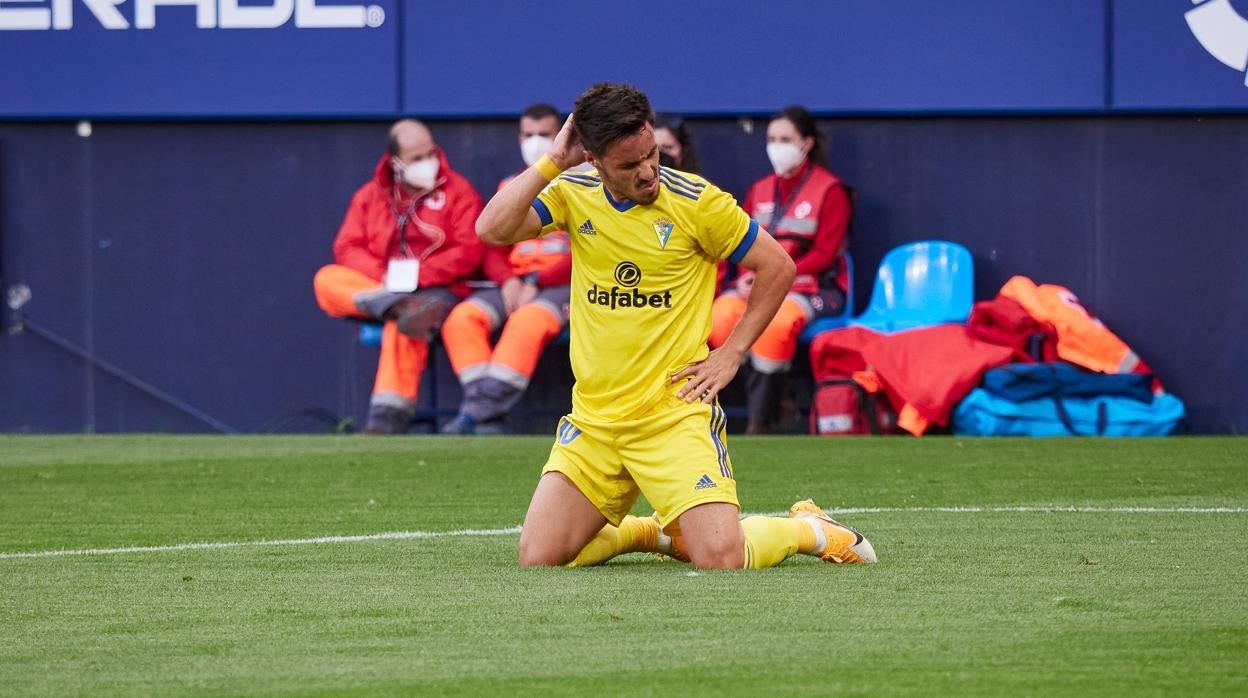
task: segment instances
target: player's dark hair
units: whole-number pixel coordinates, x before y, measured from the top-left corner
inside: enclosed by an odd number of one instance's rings
[[[522,112],[521,117],[535,120],[552,117],[559,121],[559,114],[555,107],[546,103],[537,103],[529,106]]]
[[[677,141],[680,145],[682,154],[679,169],[694,173],[699,173],[699,168],[697,156],[690,132],[684,120],[681,116],[673,114],[661,114],[656,116],[654,124],[655,128],[665,128],[672,132]]]
[[[648,99],[644,93],[628,85],[609,83],[599,83],[590,88],[579,97],[574,106],[574,117],[576,132],[584,147],[598,157],[602,156],[606,148],[615,142],[637,134],[647,124],[654,124],[654,115]]]
[[[826,139],[818,127],[814,118],[804,106],[794,105],[783,109],[772,116],[771,121],[785,119],[793,123],[800,136],[814,138],[814,144],[808,156],[812,162],[827,169],[829,165],[826,149],[827,145]]]

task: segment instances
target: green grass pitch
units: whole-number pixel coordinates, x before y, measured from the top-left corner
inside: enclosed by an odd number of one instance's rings
[[[1248,439],[1048,440],[733,438],[730,445],[745,512],[783,512],[795,499],[811,497],[827,509],[869,510],[837,515],[870,537],[882,561],[874,566],[838,567],[800,556],[768,571],[695,573],[688,565],[635,554],[594,569],[518,570],[515,532],[552,439],[532,437],[0,437],[0,695],[1000,695],[1248,695]],[[319,537],[409,532],[408,538],[310,542]],[[171,547],[190,543],[242,543],[215,547]],[[52,556],[45,552],[89,550],[95,553]]]

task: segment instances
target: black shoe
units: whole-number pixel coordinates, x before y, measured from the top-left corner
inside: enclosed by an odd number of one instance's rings
[[[383,405],[374,405],[369,408],[367,423],[362,433],[373,435],[382,435],[405,434],[408,430],[411,419],[411,412],[402,409]]]
[[[447,435],[471,435],[477,433],[476,423],[472,418],[466,415],[460,414],[441,428],[441,433]]]

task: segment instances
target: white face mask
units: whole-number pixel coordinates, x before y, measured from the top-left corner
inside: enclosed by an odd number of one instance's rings
[[[521,141],[520,148],[523,160],[527,166],[532,166],[543,155],[547,154],[553,145],[553,139],[539,135],[531,135]]]
[[[776,174],[781,175],[792,170],[801,164],[806,156],[797,145],[790,143],[775,142],[766,144],[766,152]]]
[[[440,164],[436,155],[413,162],[402,169],[402,180],[415,189],[423,190],[432,188],[436,182]]]

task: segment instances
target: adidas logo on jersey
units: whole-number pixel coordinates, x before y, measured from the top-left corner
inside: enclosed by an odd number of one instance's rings
[[[695,490],[699,490],[718,487],[717,485],[711,480],[707,474],[703,474],[694,487]]]
[[[597,232],[592,223],[588,218],[578,229],[578,233],[585,235],[596,235]]]

